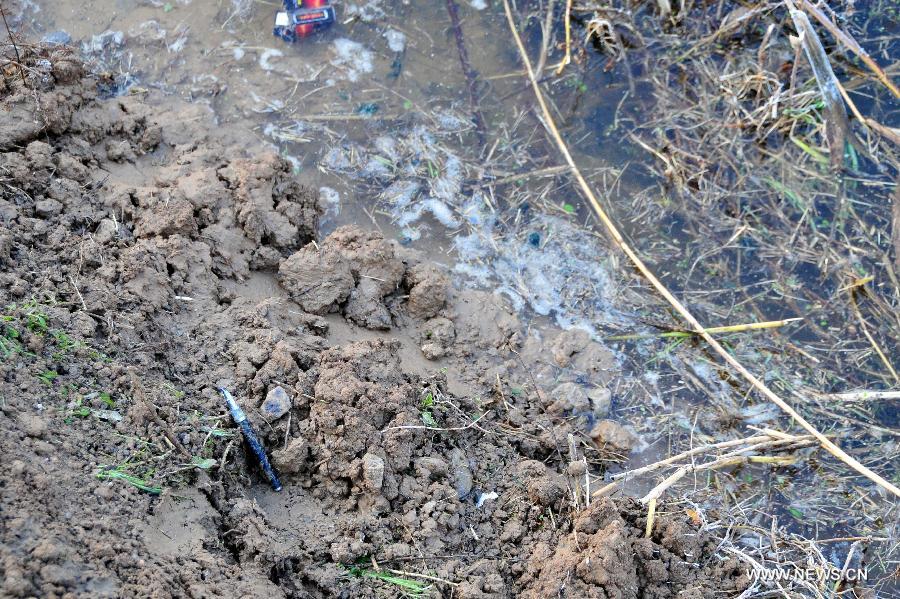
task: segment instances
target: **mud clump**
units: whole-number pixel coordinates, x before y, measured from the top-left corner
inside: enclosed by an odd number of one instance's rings
[[[594,502],[576,518],[572,533],[554,547],[540,545],[528,561],[527,571],[533,582],[527,584],[523,596],[532,597],[566,596],[670,598],[736,596],[749,584],[744,568],[736,557],[723,561],[701,562],[696,557],[714,553],[714,541],[697,534],[682,522],[670,520],[657,524],[652,538],[643,538],[646,512],[635,503],[615,504],[607,498]]]
[[[290,296],[306,310],[315,314],[324,314],[334,309],[348,298],[354,287],[354,280],[348,263],[341,254],[331,248],[317,248],[310,244],[282,261],[279,267],[279,280]]]
[[[0,469],[0,594],[13,597],[74,596],[378,597],[387,583],[351,573],[360,563],[425,573],[457,585],[433,584],[430,594],[463,597],[549,596],[703,597],[741,587],[740,574],[715,559],[715,543],[677,512],[659,519],[650,539],[642,539],[642,514],[629,502],[596,501],[588,507],[573,501],[574,478],[560,456],[555,436],[577,435],[587,445],[587,431],[571,410],[596,411],[603,399],[573,381],[586,375],[601,386],[610,361],[599,345],[579,338],[561,341],[559,354],[569,370],[537,368],[528,375],[553,386],[572,382],[558,414],[549,414],[537,393],[499,394],[494,388],[524,374],[512,351],[541,352],[513,316],[472,295],[478,316],[453,295],[446,275],[377,234],[349,226],[317,239],[318,195],[294,179],[290,165],[265,148],[246,147],[243,134],[214,127],[208,109],[150,95],[97,100],[95,85],[62,48],[26,50],[30,91],[8,78],[0,93],[0,282],[0,447],[10,467]],[[216,387],[230,388],[263,439],[285,483],[284,492],[272,493],[235,429]],[[413,373],[393,332],[412,338],[428,357],[453,360],[474,391],[454,394],[442,370]],[[336,344],[328,329],[348,322],[383,332]],[[254,285],[262,280],[275,291],[260,294]],[[688,572],[698,594],[687,596]]]
[[[340,311],[347,319],[360,326],[374,330],[390,330],[395,319],[388,304],[402,292],[401,283],[405,280],[409,290],[404,311],[417,320],[435,316],[445,304],[449,279],[432,266],[415,265],[410,267],[397,255],[395,244],[384,239],[380,233],[366,231],[354,226],[342,226],[320,242],[313,242],[281,261],[278,270],[278,281],[294,300],[310,313],[321,314]]]
[[[408,307],[410,314],[419,319],[427,319],[437,316],[446,303],[449,284],[449,278],[434,265],[426,264],[418,264],[411,268],[406,275],[407,284],[409,288]]]

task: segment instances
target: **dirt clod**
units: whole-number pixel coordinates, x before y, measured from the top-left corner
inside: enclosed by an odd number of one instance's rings
[[[635,445],[638,440],[635,434],[613,420],[604,419],[597,423],[590,431],[590,436],[600,448],[627,455]]]
[[[341,254],[328,247],[317,248],[311,243],[281,262],[279,269],[279,281],[293,299],[299,303],[306,311],[316,314],[324,314],[333,309],[348,298],[355,284],[349,264]]]
[[[430,264],[417,264],[407,272],[406,278],[409,288],[408,309],[411,315],[420,319],[427,319],[436,316],[444,306],[446,302],[449,283],[448,277],[435,266]]]

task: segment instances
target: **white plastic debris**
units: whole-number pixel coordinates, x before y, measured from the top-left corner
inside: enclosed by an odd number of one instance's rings
[[[477,499],[476,506],[477,508],[481,508],[486,501],[495,500],[499,498],[499,496],[496,492],[492,492],[479,494]]]

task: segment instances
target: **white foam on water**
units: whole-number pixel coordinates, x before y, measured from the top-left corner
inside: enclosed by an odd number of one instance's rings
[[[599,337],[597,323],[622,321],[613,307],[614,285],[607,259],[608,251],[601,238],[568,219],[550,216],[531,209],[514,213],[512,207],[500,216],[478,189],[466,187],[467,177],[473,176],[459,156],[441,144],[441,133],[418,125],[405,132],[379,136],[368,146],[350,143],[330,149],[322,162],[325,167],[352,178],[360,179],[377,190],[379,202],[390,215],[405,241],[418,241],[431,226],[439,226],[451,233],[456,257],[455,271],[468,286],[492,289],[508,298],[518,310],[528,308],[537,314],[552,318],[565,329],[581,328]]]
[[[261,68],[266,71],[278,70],[276,66],[270,62],[274,58],[284,57],[283,52],[277,49],[271,48],[265,48],[258,58],[258,63]]]
[[[383,34],[383,35],[387,41],[389,49],[394,52],[399,53],[404,51],[406,46],[406,35],[403,33],[394,29],[388,29]]]
[[[373,66],[374,54],[360,43],[346,38],[339,38],[333,41],[333,47],[335,55],[331,62],[332,65],[341,69],[345,72],[346,78],[350,81],[357,81],[361,73],[369,73],[373,71]]]

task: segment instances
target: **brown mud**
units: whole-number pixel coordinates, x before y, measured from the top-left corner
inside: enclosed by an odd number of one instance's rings
[[[318,193],[294,180],[290,165],[240,131],[217,129],[207,108],[140,94],[99,101],[96,82],[65,49],[28,49],[25,56],[27,83],[7,76],[0,91],[0,303],[3,307],[3,356],[0,362],[0,595],[15,597],[331,597],[394,596],[402,592],[455,597],[714,597],[739,595],[748,583],[743,565],[716,554],[716,540],[698,529],[685,510],[661,506],[650,536],[645,539],[646,510],[630,500],[579,500],[575,491],[587,460],[616,460],[635,439],[608,417],[613,360],[608,350],[577,331],[550,336],[527,328],[490,293],[454,290],[443,270],[377,233],[347,226],[318,239]],[[216,390],[226,385],[243,405],[286,483],[282,493],[271,492],[239,437]],[[399,586],[390,576],[421,585]]]

